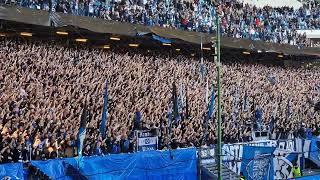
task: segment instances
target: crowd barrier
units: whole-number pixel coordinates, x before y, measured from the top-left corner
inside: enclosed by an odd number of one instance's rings
[[[79,159],[77,158],[54,159],[45,161],[31,161],[32,165],[40,170],[52,179],[149,179],[197,179],[198,160],[197,149],[193,148],[161,151],[150,151],[127,154],[114,154],[103,156],[84,157]],[[224,144],[222,148],[223,156],[223,163],[231,170],[238,174],[244,173],[247,178],[256,179],[287,179],[292,177],[292,167],[296,162],[303,169],[304,159],[308,159],[320,167],[320,138],[314,138],[309,140],[305,139],[281,140],[275,141],[271,140],[237,144]],[[8,164],[0,165],[0,179],[5,176],[9,176],[13,179],[24,179],[23,163],[12,163]],[[199,154],[202,163],[214,163],[215,152],[212,147],[204,151],[203,148]]]
[[[295,163],[303,170],[305,160],[308,159],[319,167],[320,167],[320,138],[304,139],[298,139],[280,140],[273,140],[259,141],[246,143],[224,144],[222,147],[222,160],[225,166],[240,176],[240,172],[242,172],[248,177],[255,177],[252,179],[259,179],[260,174],[269,175],[269,179],[285,179],[292,178],[292,168]],[[208,163],[215,163],[215,154],[214,147],[212,147],[201,151],[200,155],[201,157],[201,163],[205,164]],[[272,150],[268,153],[263,151],[267,149]],[[269,174],[264,173],[268,169]],[[267,154],[271,155],[273,156],[265,156]],[[272,161],[270,161],[270,157],[271,157]]]

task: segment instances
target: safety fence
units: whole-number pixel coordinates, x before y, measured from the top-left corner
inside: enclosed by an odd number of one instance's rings
[[[199,149],[193,148],[158,151],[149,151],[125,154],[112,154],[104,156],[95,156],[91,157],[55,159],[44,161],[32,161],[27,164],[35,168],[47,177],[51,179],[197,179],[199,175],[198,171],[203,164],[215,164],[215,152],[214,147],[202,148]],[[241,171],[248,179],[285,179],[293,177],[292,170],[295,163],[303,170],[304,169],[306,160],[313,163],[319,168],[320,166],[320,138],[314,138],[312,139],[270,140],[246,143],[226,144],[222,145],[222,159],[223,165],[239,175]],[[13,163],[9,164],[0,165],[0,179],[7,176],[13,179],[27,179],[30,174],[24,167],[26,165],[22,163]]]

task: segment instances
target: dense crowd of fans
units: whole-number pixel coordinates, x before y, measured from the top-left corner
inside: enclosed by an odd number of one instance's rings
[[[196,146],[200,146],[203,139],[204,125],[208,108],[206,102],[210,101],[211,83],[216,84],[216,71],[214,62],[205,62],[206,74],[199,73],[200,64],[198,60],[179,54],[171,55],[165,51],[142,51],[138,49],[121,48],[110,51],[75,45],[64,45],[58,42],[26,41],[15,39],[0,40],[0,60],[0,128],[0,162],[4,163],[32,159],[45,159],[59,157],[71,157],[77,154],[77,137],[82,111],[85,105],[90,112],[83,152],[84,155],[101,155],[110,153],[129,152],[133,151],[135,144],[133,131],[137,129],[159,129],[160,149],[166,148],[170,138],[172,148]],[[253,128],[264,130],[268,129],[274,138],[305,137],[306,131],[313,135],[318,135],[320,130],[320,113],[313,107],[320,99],[320,69],[289,68],[266,66],[255,64],[225,63],[222,67],[222,100],[223,142],[228,143],[243,142],[250,141]],[[173,122],[171,137],[169,136],[168,119],[168,110],[170,105],[174,81],[177,87],[179,98],[181,120]],[[103,106],[105,85],[108,81],[108,100],[107,136],[104,140],[99,134],[99,128]],[[216,142],[214,116],[210,121],[208,127],[208,135],[203,143],[210,145]],[[141,117],[141,123],[136,126],[135,121],[137,114]]]
[[[310,46],[310,42],[304,34],[298,34],[296,30],[313,29],[320,29],[320,4],[316,1],[312,0],[306,5],[298,9],[294,9],[289,7],[274,8],[270,7],[258,8],[252,5],[243,3],[235,0],[222,0],[208,1],[200,0],[194,1],[172,0],[162,0],[126,1],[114,0],[110,1],[90,0],[83,1],[81,0],[43,0],[39,1],[35,0],[31,1],[21,0],[14,1],[10,0],[5,0],[5,3],[13,3],[25,7],[65,13],[76,15],[98,17],[109,20],[142,24],[149,26],[158,26],[196,31],[207,32],[212,33],[215,28],[215,20],[217,12],[220,15],[222,24],[221,31],[225,36],[231,37],[265,41],[270,42],[303,46]]]

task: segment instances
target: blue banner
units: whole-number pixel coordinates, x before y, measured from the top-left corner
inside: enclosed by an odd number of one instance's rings
[[[21,163],[11,163],[7,164],[0,164],[0,179],[10,178],[11,179],[23,179],[24,176],[23,171],[23,164]]]
[[[313,161],[313,162],[317,164],[318,167],[320,167],[320,138],[314,138],[316,137],[312,138],[311,142],[310,147],[309,159]]]
[[[164,38],[156,35],[152,35],[153,39],[157,40],[163,43],[168,43],[169,44],[173,42],[169,39]]]
[[[103,108],[102,117],[100,129],[100,134],[101,134],[103,138],[105,138],[106,132],[106,124],[107,120],[108,106],[108,83],[106,80],[106,84],[104,96],[104,101]]]
[[[248,146],[244,146],[243,149],[243,154],[242,158],[241,171],[246,178],[246,180],[254,180],[258,179],[263,180],[273,180],[274,178],[273,161],[273,153],[276,148],[274,147],[268,147]]]
[[[79,171],[81,175],[87,177],[91,180],[106,179],[121,179],[140,180],[155,179],[159,180],[176,179],[197,180],[197,162],[196,149],[192,148],[188,149],[183,149],[168,151],[155,151],[141,152],[130,154],[114,154],[105,156],[83,157],[84,162],[82,167],[80,167]],[[59,159],[44,161],[32,161],[32,164],[38,168],[47,175],[53,179],[72,179],[68,172],[66,164],[69,164],[77,168],[77,162],[76,158],[67,158],[65,159]]]
[[[212,82],[212,89],[210,101],[208,108],[208,120],[211,120],[213,117],[215,105],[215,95],[214,86]]]

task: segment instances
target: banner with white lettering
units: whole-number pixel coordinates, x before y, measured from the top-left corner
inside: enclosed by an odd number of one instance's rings
[[[301,156],[299,156],[299,153],[293,152],[288,151],[277,148],[274,152],[273,165],[274,163],[274,179],[278,179],[279,180],[293,178],[293,176],[292,172],[294,164],[300,165]]]
[[[275,140],[259,141],[247,143],[225,144],[222,147],[222,153],[223,161],[224,165],[234,172],[239,175],[241,171],[241,167],[244,159],[242,154],[251,154],[245,151],[244,146],[264,147],[273,147],[277,149],[273,153],[274,179],[283,179],[292,178],[292,166],[296,163],[302,170],[305,159],[309,159],[320,167],[320,138],[313,138],[312,140],[304,139],[300,139],[296,139],[288,140]],[[207,150],[201,153],[206,157],[202,159],[203,163],[210,162],[214,162],[214,160],[210,160],[210,156],[213,159],[215,156],[214,146],[211,150],[207,149]]]
[[[146,131],[138,131],[136,132],[137,142],[137,150],[140,151],[146,151],[157,150],[158,144],[158,137],[156,131],[148,130],[144,130]]]
[[[246,179],[251,180],[273,180],[274,178],[274,171],[273,160],[273,152],[274,152],[276,148],[274,147],[268,147],[248,146],[244,146],[243,149],[243,154],[242,158],[241,171],[246,178]]]

